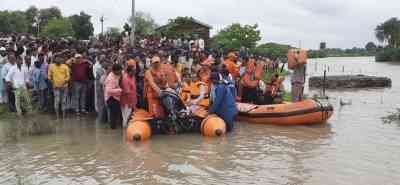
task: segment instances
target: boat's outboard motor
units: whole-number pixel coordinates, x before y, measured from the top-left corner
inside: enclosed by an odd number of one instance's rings
[[[189,132],[194,131],[195,126],[198,121],[199,120],[191,119],[194,117],[189,114],[189,113],[186,106],[180,98],[175,92],[171,91],[161,91],[160,101],[164,108],[168,116],[165,120],[165,125],[166,123],[170,129],[171,127],[174,132],[180,134],[178,133]]]

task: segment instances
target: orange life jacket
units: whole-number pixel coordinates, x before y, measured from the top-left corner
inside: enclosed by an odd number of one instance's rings
[[[243,77],[242,80],[243,87],[255,88],[258,86],[259,82],[260,79],[261,81],[262,75],[262,65],[258,64],[257,64],[255,60],[249,60],[246,66],[246,72]]]
[[[239,77],[240,75],[240,74],[239,70],[234,62],[235,61],[230,60],[232,59],[228,59],[224,61],[224,66],[225,64],[229,72],[233,77],[235,79]]]
[[[150,85],[151,81],[152,81],[161,89],[165,88],[167,84],[167,80],[166,79],[165,74],[163,74],[161,70],[156,71],[151,69],[147,71],[146,70],[144,81],[144,93],[145,97],[147,100],[149,113],[153,116],[157,118],[161,118],[166,116],[165,112],[162,106],[157,93]]]
[[[206,107],[210,106],[209,105],[209,87],[207,83],[201,81],[197,81],[199,82],[191,83],[190,88],[190,95],[192,100],[195,99],[197,99],[200,95],[200,88],[201,86],[205,86],[206,91],[203,99],[202,99],[196,104]]]
[[[184,82],[183,85],[182,90],[180,94],[180,97],[184,103],[187,103],[190,99],[191,87],[191,83],[188,83]]]
[[[170,87],[174,89],[175,89],[178,83],[178,78],[177,73],[174,67],[170,64],[161,64],[161,69],[162,73],[164,73],[169,86]]]

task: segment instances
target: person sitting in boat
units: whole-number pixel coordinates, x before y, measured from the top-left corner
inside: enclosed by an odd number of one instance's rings
[[[151,60],[151,67],[145,72],[144,81],[144,91],[145,99],[147,100],[148,110],[150,114],[156,118],[163,118],[166,116],[163,108],[160,102],[159,98],[161,94],[161,90],[166,89],[167,89],[168,85],[168,81],[167,80],[166,75],[162,69],[161,71],[161,61],[160,57],[156,56],[154,56]]]
[[[240,93],[241,91],[241,101],[245,103],[256,103],[257,101],[258,92],[258,88],[262,75],[262,65],[257,63],[255,58],[251,57],[248,61],[246,66],[246,70],[244,74],[239,87],[241,88]]]
[[[271,80],[267,83],[266,90],[263,103],[264,105],[275,104],[279,104],[283,102],[282,95],[282,84],[284,80],[284,78],[279,76],[278,74],[274,74],[273,76],[272,74]]]
[[[227,55],[227,56],[223,63],[226,67],[229,72],[232,76],[234,81],[240,77],[240,73],[238,67],[236,66],[237,58],[238,58],[235,53],[231,52]]]
[[[174,89],[177,93],[179,90],[180,87],[181,89],[181,81],[180,76],[176,69],[174,67],[170,62],[169,60],[165,58],[162,63],[161,66],[161,70],[165,75],[169,88]]]
[[[198,71],[197,75],[199,80],[193,83],[191,83],[190,88],[190,100],[188,103],[188,105],[192,111],[197,110],[197,109],[202,107],[207,108],[209,105],[209,85],[208,80],[209,82],[209,76],[210,72],[208,68],[207,67],[203,67]]]
[[[227,132],[229,132],[233,130],[234,126],[234,119],[237,115],[238,111],[236,106],[235,97],[231,90],[230,91],[229,84],[228,84],[220,79],[220,75],[218,73],[212,72],[210,76],[211,86],[210,98],[211,102],[210,106],[208,110],[209,114],[215,114],[224,120],[226,124],[227,128]]]
[[[182,86],[182,90],[180,92],[180,97],[185,104],[187,104],[190,100],[190,88],[192,83],[191,74],[189,72],[188,68],[185,68],[183,71],[182,77],[183,81]]]

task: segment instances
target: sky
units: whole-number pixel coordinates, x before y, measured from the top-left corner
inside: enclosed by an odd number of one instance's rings
[[[191,16],[203,22],[213,26],[212,35],[232,23],[253,24],[258,24],[263,37],[260,43],[269,42],[275,42],[305,48],[316,49],[323,40],[329,48],[341,48],[364,47],[368,41],[377,42],[373,31],[377,25],[392,17],[400,17],[400,0],[136,0],[136,10],[150,13],[159,25],[167,23],[169,19],[179,16]],[[122,27],[131,13],[131,0],[5,0],[0,0],[0,10],[26,10],[31,4],[41,8],[46,8],[52,6],[57,6],[62,10],[64,17],[84,11],[93,16],[92,21],[95,27],[95,32],[99,33],[101,29],[99,19],[103,14],[105,18],[104,27]]]

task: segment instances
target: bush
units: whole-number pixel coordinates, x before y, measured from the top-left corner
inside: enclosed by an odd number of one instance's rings
[[[308,58],[325,58],[327,57],[327,53],[323,50],[312,50],[308,52]]]
[[[379,62],[399,61],[400,61],[400,48],[386,48],[376,54],[376,61]]]

